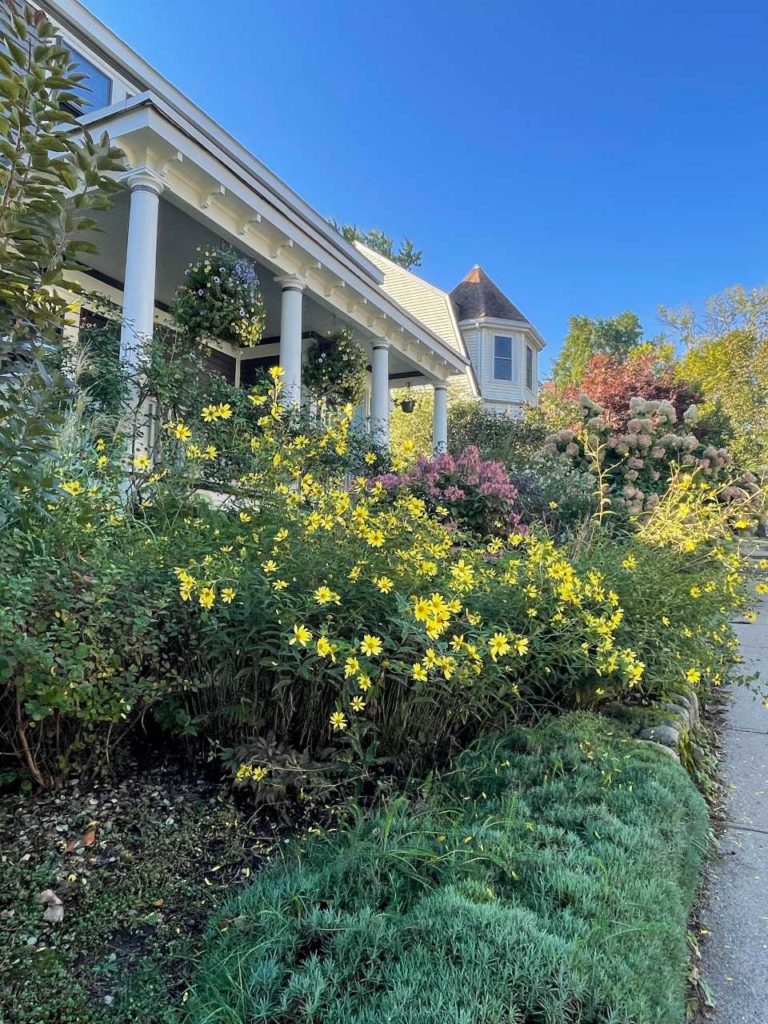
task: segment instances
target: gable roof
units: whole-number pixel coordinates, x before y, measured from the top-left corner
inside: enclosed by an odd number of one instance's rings
[[[441,338],[452,348],[469,361],[466,345],[457,321],[454,307],[450,297],[447,293],[360,242],[354,242],[355,246],[365,258],[381,271],[383,278],[380,287],[404,309]],[[475,390],[474,370],[470,363],[466,369],[471,378],[470,382]]]
[[[459,321],[476,320],[487,318],[529,323],[516,306],[511,302],[477,263],[450,294],[457,311]]]

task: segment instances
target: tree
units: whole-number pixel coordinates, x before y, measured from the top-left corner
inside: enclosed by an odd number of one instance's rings
[[[553,378],[558,388],[579,385],[590,359],[596,355],[607,355],[622,361],[643,343],[643,329],[636,314],[630,311],[625,311],[617,316],[609,318],[591,318],[585,315],[576,315],[569,318],[569,331],[560,354],[553,368]]]
[[[733,434],[730,445],[736,457],[748,467],[754,468],[768,465],[768,286],[747,291],[740,286],[735,286],[708,300],[701,317],[689,308],[676,313],[663,308],[659,310],[664,320],[679,333],[686,348],[680,367],[681,374],[699,385],[703,392],[705,413],[726,413]]]
[[[399,248],[396,252],[393,238],[376,228],[364,230],[353,224],[338,224],[332,217],[329,222],[346,240],[352,243],[359,241],[392,261],[407,269],[420,266],[422,262],[423,251],[415,249],[413,242],[406,238],[401,241]]]
[[[66,284],[66,273],[80,253],[95,251],[93,244],[81,236],[96,226],[90,212],[107,207],[109,194],[120,187],[113,174],[123,168],[123,155],[104,134],[97,142],[81,128],[73,111],[83,102],[77,92],[84,78],[76,69],[67,50],[58,41],[56,29],[41,12],[14,0],[0,0],[6,11],[0,25],[0,468],[28,469],[49,443],[53,423],[46,421],[45,394],[48,378],[42,362],[47,349],[56,344],[68,313],[67,301],[57,289]],[[1,27],[7,20],[10,30]]]

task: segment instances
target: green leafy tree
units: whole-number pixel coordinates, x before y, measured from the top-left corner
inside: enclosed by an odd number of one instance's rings
[[[686,349],[680,364],[680,374],[699,385],[704,395],[704,412],[722,419],[724,415],[730,423],[730,448],[741,463],[752,468],[768,465],[768,286],[747,290],[740,286],[735,286],[708,300],[701,316],[689,309],[675,312],[663,308],[659,311],[667,324],[678,332]]]
[[[346,240],[353,243],[359,241],[394,262],[407,269],[420,266],[422,262],[423,251],[415,249],[413,242],[407,238],[402,240],[397,251],[395,247],[395,243],[392,237],[375,228],[364,230],[353,224],[338,224],[332,217],[329,222]]]
[[[11,468],[24,473],[49,446],[53,427],[45,391],[51,382],[43,366],[44,355],[58,340],[68,314],[67,299],[58,291],[79,254],[95,251],[92,243],[81,236],[97,227],[91,212],[108,206],[110,194],[120,187],[114,176],[123,166],[122,152],[111,145],[105,133],[98,141],[81,128],[73,111],[83,104],[79,90],[85,77],[77,72],[68,51],[59,43],[54,25],[41,12],[14,0],[1,0],[4,18],[0,21],[0,470]]]
[[[643,328],[636,314],[630,311],[624,312],[612,318],[592,318],[585,315],[576,315],[569,318],[569,331],[560,354],[553,368],[553,378],[558,388],[578,386],[592,357],[599,354],[606,355],[622,360],[643,344]]]

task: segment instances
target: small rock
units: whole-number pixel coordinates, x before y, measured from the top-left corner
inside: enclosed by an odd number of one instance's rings
[[[637,735],[639,739],[653,742],[677,751],[680,740],[680,731],[672,725],[663,724],[656,726],[644,729]]]

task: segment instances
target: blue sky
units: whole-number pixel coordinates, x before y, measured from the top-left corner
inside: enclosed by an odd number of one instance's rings
[[[425,253],[421,274],[449,289],[478,261],[539,328],[549,342],[547,368],[561,344],[571,313],[608,316],[630,307],[640,314],[649,335],[658,331],[656,306],[694,303],[736,282],[749,286],[768,282],[768,13],[763,0],[481,0],[295,1],[235,0],[88,0],[90,8],[323,214],[411,237]]]

